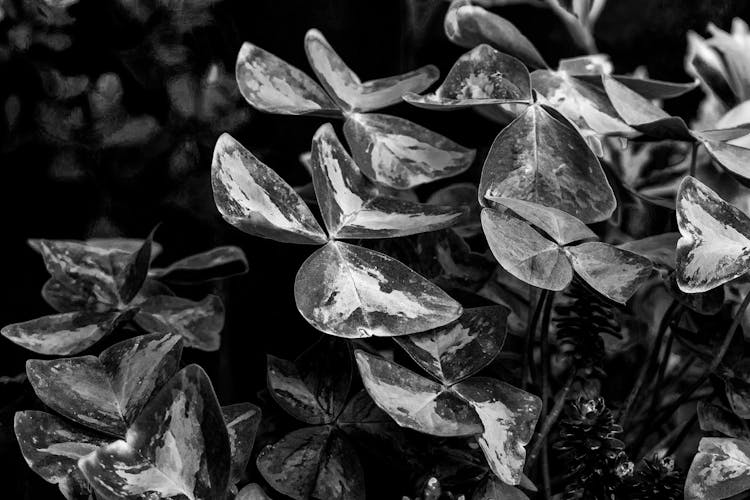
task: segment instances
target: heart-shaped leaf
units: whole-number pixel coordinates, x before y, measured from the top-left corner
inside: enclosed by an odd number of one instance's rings
[[[187,498],[223,499],[226,494],[231,463],[229,438],[220,407],[208,377],[198,365],[189,365],[176,374],[146,406],[128,430],[125,440],[118,440],[80,459],[78,463],[80,469],[98,496],[105,498],[139,498],[156,495],[166,498],[183,495]]]
[[[256,483],[250,483],[245,486],[239,491],[235,500],[273,500],[266,493],[260,485]]]
[[[750,269],[750,219],[740,210],[721,199],[715,192],[693,177],[686,177],[681,183],[677,197],[677,219],[679,230],[682,235],[677,245],[677,282],[680,289],[687,293],[706,292],[744,274]]]
[[[260,161],[231,136],[225,133],[221,135],[215,146],[211,174],[214,197],[218,210],[226,221],[243,231],[254,235],[283,242],[310,244],[321,244],[328,240],[308,207],[297,193],[276,173]]]
[[[532,85],[535,90],[546,97],[549,103],[580,129],[602,135],[615,135],[627,137],[633,137],[639,135],[637,131],[626,124],[619,116],[603,90],[561,71],[537,70],[531,74]]]
[[[27,376],[38,397],[49,407],[66,417],[82,425],[123,438],[127,429],[155,391],[168,381],[177,370],[182,348],[180,336],[155,334],[141,336],[118,343],[102,352],[99,357],[91,356],[51,360],[28,360],[26,364]]]
[[[686,141],[694,141],[693,135],[682,118],[671,116],[642,96],[608,75],[602,75],[603,87],[613,107],[626,124],[645,134],[658,139],[670,139]]]
[[[496,137],[485,161],[479,188],[480,198],[513,198],[532,202],[570,213],[585,223],[597,222],[610,218],[616,207],[616,199],[598,160],[576,129],[561,115],[549,107],[537,104],[531,106]]]
[[[332,238],[383,238],[409,235],[448,227],[457,222],[465,215],[465,209],[448,206],[426,205],[379,195],[370,182],[364,177],[356,164],[348,154],[339,140],[330,124],[324,124],[315,134],[312,145],[313,177],[317,198],[325,224]]]
[[[746,430],[746,426],[742,419],[730,411],[722,407],[703,401],[699,401],[697,407],[697,414],[701,430],[705,432],[718,432],[730,437],[746,440],[750,439],[750,432]]]
[[[373,181],[397,189],[407,189],[436,180],[457,175],[468,169],[474,159],[475,151],[461,146],[445,137],[404,119],[382,114],[363,114],[355,113],[348,116],[343,129],[355,162],[361,169],[363,174]]]
[[[516,214],[543,231],[552,238],[560,245],[566,245],[573,242],[586,239],[596,238],[596,234],[580,220],[566,212],[527,201],[509,198],[489,198],[492,202],[497,203],[512,210]]]
[[[545,238],[525,222],[504,212],[491,209],[484,209],[481,214],[482,226],[491,251],[502,267],[520,280],[540,288],[557,291],[566,288],[573,276],[573,270],[563,250],[555,243]]]
[[[516,485],[520,483],[525,460],[525,446],[531,439],[542,405],[540,398],[500,381],[490,378],[478,377],[459,383],[454,387],[455,391],[471,405],[479,416],[485,430],[478,438],[479,444],[486,456],[491,469],[505,484]]]
[[[243,479],[251,454],[257,431],[261,421],[261,409],[251,403],[239,403],[221,407],[221,411],[226,425],[230,446],[231,467],[229,481],[230,485],[234,485]]]
[[[451,385],[473,375],[491,362],[501,350],[506,336],[507,318],[509,310],[501,306],[492,306],[466,309],[461,317],[452,323],[426,332],[394,338],[397,342],[424,370],[447,385]]]
[[[82,352],[116,329],[120,325],[130,320],[133,316],[134,311],[104,313],[72,312],[45,316],[32,320],[3,327],[0,333],[14,343],[39,354],[61,356],[72,355]]]
[[[688,472],[685,487],[685,500],[722,500],[744,492],[750,489],[750,443],[742,440],[725,438],[702,438],[698,447],[698,452],[695,456]]]
[[[214,295],[209,295],[199,302],[179,297],[167,295],[156,295],[149,298],[139,304],[140,309],[135,318],[138,325],[146,331],[155,332],[170,332],[180,335],[183,339],[186,346],[206,351],[215,351],[219,349],[221,340],[220,333],[224,325],[224,306],[220,298]]]
[[[151,269],[149,276],[172,283],[181,284],[189,284],[225,278],[246,273],[248,269],[248,263],[243,250],[235,246],[221,246],[213,249],[183,258],[165,268]]]
[[[475,412],[451,390],[440,384],[419,375],[393,362],[374,356],[357,349],[355,355],[362,380],[365,388],[377,405],[395,420],[400,426],[437,436],[465,436],[481,433],[483,428]]]
[[[300,420],[311,425],[326,424],[333,422],[343,410],[349,390],[351,379],[351,361],[348,346],[337,339],[324,338],[293,363],[268,355],[267,380],[269,392],[276,401],[287,413]]]
[[[406,92],[422,92],[440,77],[436,66],[428,65],[404,74],[364,82],[348,67],[318,30],[310,29],[305,36],[305,49],[311,66],[324,87],[341,108],[347,111],[368,111],[380,109],[399,102]]]
[[[246,41],[240,49],[236,63],[236,78],[240,92],[250,105],[259,110],[272,113],[294,115],[315,113],[320,114],[335,113],[339,110],[318,84],[305,73],[274,55]]]
[[[409,92],[403,96],[404,100],[414,105],[427,108],[444,109],[483,105],[492,105],[512,103],[528,103],[531,99],[530,77],[525,65],[515,58],[497,51],[488,45],[482,44],[463,55],[457,60],[443,82],[433,94],[419,95]]]
[[[575,271],[587,284],[609,299],[624,304],[631,297],[651,274],[653,270],[653,266],[650,260],[639,255],[602,242],[587,242],[574,246],[564,248]]]
[[[311,498],[341,500],[363,500],[365,488],[362,466],[355,452],[343,434],[334,428],[326,426],[299,429],[292,432],[274,444],[266,447],[259,454],[256,463],[259,471],[265,480],[277,491],[296,500],[306,500]]]
[[[297,307],[304,318],[318,330],[337,336],[352,338],[405,335],[444,325],[458,318],[462,312],[462,307],[439,288],[397,261],[381,253],[341,242],[331,242],[313,253],[300,267],[295,281],[294,290]]]
[[[453,0],[444,19],[444,30],[448,38],[457,45],[470,49],[484,43],[491,45],[500,51],[512,55],[532,67],[539,68],[546,68],[547,64],[536,48],[516,26],[507,20],[479,6],[472,5],[469,0]]]
[[[30,468],[50,484],[57,484],[64,496],[69,500],[89,498],[90,490],[88,484],[79,471],[77,464],[78,459],[91,453],[110,442],[105,438],[89,432],[59,417],[40,411],[23,411],[15,414],[14,427],[16,437],[23,455]]]

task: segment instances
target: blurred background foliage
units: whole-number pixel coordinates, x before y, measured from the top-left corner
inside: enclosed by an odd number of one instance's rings
[[[0,0],[0,201],[3,217],[3,266],[1,324],[23,321],[49,312],[39,293],[46,274],[40,258],[25,244],[28,238],[144,237],[157,222],[163,223],[156,238],[164,246],[164,262],[221,244],[239,244],[247,253],[251,272],[219,286],[228,310],[221,352],[192,356],[206,367],[224,404],[251,399],[264,385],[265,353],[292,359],[319,336],[296,312],[292,295],[293,276],[309,249],[244,236],[220,220],[212,199],[209,174],[213,145],[220,132],[229,131],[294,186],[309,182],[297,156],[306,151],[321,119],[263,115],[253,111],[240,97],[234,81],[234,63],[239,47],[246,39],[302,69],[308,68],[301,42],[307,28],[318,27],[363,80],[394,74],[428,63],[436,64],[444,75],[463,50],[445,39],[441,23],[448,3],[440,0],[391,0],[376,2],[331,0]],[[610,0],[601,15],[594,32],[600,51],[610,54],[617,74],[644,66],[652,78],[687,82],[683,67],[687,30],[704,33],[708,21],[727,29],[733,17],[750,18],[750,5],[744,0]],[[29,354],[5,341],[0,352],[0,458],[7,464],[3,498],[45,498],[58,495],[54,487],[41,482],[23,463],[12,433],[12,413],[19,407],[32,408],[34,398],[16,382]],[[433,113],[401,104],[393,113],[411,119],[484,155],[499,127],[468,110],[451,113]],[[503,15],[517,25],[554,67],[557,59],[579,54],[554,14],[528,5],[504,6]],[[696,91],[667,103],[668,112],[693,118],[702,95]],[[466,180],[478,181],[477,165],[464,176]],[[190,290],[196,297],[207,290]]]

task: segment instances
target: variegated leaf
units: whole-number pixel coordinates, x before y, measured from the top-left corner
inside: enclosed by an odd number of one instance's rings
[[[134,310],[122,312],[97,313],[83,312],[71,312],[45,316],[32,320],[3,327],[0,333],[11,341],[20,346],[39,354],[61,356],[73,355],[82,352],[93,345],[118,327],[132,318]]]
[[[183,258],[165,268],[151,269],[149,276],[177,284],[188,284],[225,278],[246,273],[248,269],[248,263],[244,252],[241,248],[234,246],[221,246],[213,249]]]
[[[331,242],[314,253],[303,263],[297,274],[294,287],[296,304],[303,317],[317,329],[326,333],[347,338],[405,335],[444,325],[458,318],[462,311],[461,306],[439,288],[397,261],[379,252],[340,242]]]
[[[127,429],[153,394],[177,371],[183,344],[179,336],[159,334],[152,334],[133,338],[116,344],[102,352],[99,357],[91,356],[50,360],[28,360],[26,364],[27,376],[37,396],[49,407],[64,416],[84,426],[122,438]]]
[[[551,105],[582,130],[587,130],[600,135],[615,135],[629,137],[634,137],[640,134],[624,122],[613,107],[603,90],[561,71],[536,70],[531,75],[533,89],[545,96]]]
[[[261,421],[261,409],[251,403],[239,403],[234,405],[222,406],[221,410],[229,438],[231,463],[229,484],[233,485],[244,479],[246,470],[251,454],[257,431]]]
[[[710,46],[704,38],[690,30],[687,34],[687,53],[685,59],[685,68],[686,72],[700,81],[704,91],[708,94],[714,96],[727,108],[731,108],[737,105],[740,101],[732,84],[726,67],[725,60],[714,48]]]
[[[377,110],[400,102],[402,95],[408,92],[422,92],[438,79],[440,73],[434,65],[427,65],[404,74],[363,82],[359,78],[345,63],[329,44],[320,31],[311,28],[305,36],[305,49],[311,66],[324,87],[341,108],[347,111],[356,111],[360,112]]]
[[[711,157],[721,166],[735,176],[739,182],[745,185],[750,184],[750,149],[735,145],[706,138],[705,133],[695,133],[696,136],[704,146]]]
[[[525,222],[504,212],[491,209],[483,209],[481,216],[483,230],[491,251],[502,267],[520,280],[540,288],[557,291],[566,288],[573,276],[573,270],[562,248],[554,242],[545,238]]]
[[[305,73],[274,55],[246,41],[240,49],[236,63],[236,77],[239,90],[248,103],[259,110],[272,113],[294,115],[315,113],[320,114],[329,114],[339,112],[336,106],[317,83]]]
[[[688,141],[694,140],[691,132],[682,118],[671,116],[667,113],[644,97],[629,88],[608,75],[602,75],[603,87],[613,107],[626,124],[645,134],[658,139],[670,139]]]
[[[602,74],[611,74],[613,67],[610,58],[607,54],[590,54],[586,55],[567,58],[561,58],[558,63],[558,71],[578,77],[590,75],[597,77]],[[600,77],[597,81],[601,82]]]
[[[468,404],[459,398],[451,389],[417,374],[393,362],[372,355],[357,349],[355,355],[364,386],[376,404],[401,426],[436,436],[465,436],[481,433],[483,429],[478,417]]]
[[[537,104],[531,106],[496,137],[485,161],[479,188],[480,198],[513,198],[536,203],[570,213],[586,224],[608,219],[616,208],[616,199],[598,160],[576,129],[561,115],[547,106]]]
[[[502,53],[485,44],[481,44],[460,57],[453,66],[443,82],[433,94],[420,95],[409,93],[403,96],[404,100],[415,106],[438,109],[445,109],[484,105],[492,105],[512,103],[529,103],[531,99],[530,75],[522,62],[511,56]]]
[[[602,242],[588,242],[573,246],[564,249],[576,273],[591,287],[606,297],[616,302],[624,304],[652,274],[653,268],[651,261],[644,257],[639,255]]]
[[[373,181],[397,189],[407,189],[440,179],[457,175],[467,170],[474,160],[475,150],[465,148],[447,138],[402,118],[381,114],[363,114],[355,113],[348,116],[343,129],[355,162],[361,169],[363,174]]]
[[[130,254],[137,252],[143,246],[144,240],[137,238],[131,238],[115,237],[113,238],[89,238],[85,240],[85,244],[89,246],[97,247],[104,250],[115,251],[121,251]],[[163,252],[163,246],[153,240],[151,243],[151,259],[153,260]]]
[[[471,500],[528,500],[528,496],[519,488],[506,484],[494,476],[488,476],[479,486],[472,495]]]
[[[338,500],[364,500],[364,474],[357,455],[342,433],[336,429],[328,426],[302,428],[292,432],[274,444],[263,449],[258,456],[256,463],[259,471],[265,480],[277,491],[296,500],[306,500],[312,498]]]
[[[78,463],[80,469],[98,496],[105,498],[142,498],[155,495],[166,498],[183,495],[189,499],[222,499],[226,494],[231,463],[229,438],[219,405],[208,377],[198,365],[189,365],[176,374],[147,405],[128,430],[125,440],[118,440],[80,459]]]
[[[151,250],[154,232],[158,228],[154,228],[150,234],[136,251],[129,253],[123,264],[123,268],[119,271],[115,277],[118,287],[118,295],[122,304],[129,304],[136,296],[143,286],[147,278],[151,260]]]
[[[669,232],[634,240],[618,245],[619,248],[642,256],[650,260],[654,265],[662,267],[668,270],[672,270],[676,268],[676,248],[680,235],[678,232]]]
[[[726,438],[702,438],[698,447],[698,451],[693,460],[687,475],[685,486],[685,500],[722,500],[744,492],[750,489],[750,443],[742,440]]]
[[[479,416],[485,430],[478,438],[479,444],[485,454],[491,470],[506,484],[515,485],[520,483],[526,455],[524,446],[530,441],[540,413],[542,404],[540,398],[498,380],[482,377],[478,377],[459,383],[453,389],[471,405]]]
[[[539,68],[546,68],[547,64],[532,42],[513,24],[507,20],[479,6],[472,5],[469,0],[453,0],[444,18],[444,30],[448,38],[454,43],[462,47],[471,49],[483,43],[488,44],[505,53],[512,55],[532,67]]]
[[[326,227],[332,238],[350,239],[395,237],[431,231],[451,226],[465,215],[465,209],[448,206],[427,205],[379,195],[373,184],[363,176],[357,165],[347,153],[330,124],[324,124],[315,134],[312,145],[313,179],[317,198]]]
[[[747,441],[750,437],[750,431],[748,431],[743,419],[725,408],[703,401],[699,401],[697,407],[697,412],[700,428],[703,432],[718,432],[723,434],[728,437],[737,438]]]
[[[238,493],[235,500],[273,500],[266,493],[260,485],[256,483],[250,483],[243,487]]]
[[[686,177],[681,183],[677,197],[677,219],[679,230],[682,235],[677,245],[677,282],[680,289],[688,294],[708,291],[746,273],[750,268],[750,219],[738,209],[720,198],[715,192],[693,177]]]
[[[725,292],[724,287],[718,287],[705,292],[697,293],[685,293],[679,287],[677,282],[676,271],[672,271],[665,280],[665,288],[670,295],[682,305],[702,315],[713,315],[718,313],[723,307],[725,303]]]
[[[500,351],[505,340],[508,314],[509,310],[501,306],[492,306],[466,309],[461,317],[452,323],[426,332],[395,338],[396,342],[427,372],[447,385],[451,385],[473,375],[491,362]]]
[[[241,230],[250,234],[283,242],[310,244],[323,244],[327,239],[309,208],[295,191],[276,173],[260,161],[231,136],[225,133],[221,135],[216,144],[214,151],[211,176],[214,196],[217,208],[225,220]]]
[[[148,298],[143,302],[139,304],[140,309],[134,319],[142,329],[151,332],[170,332],[182,336],[185,346],[207,351],[215,351],[219,349],[221,340],[220,333],[224,325],[224,306],[220,298],[214,295],[209,295],[199,302],[179,297],[166,295],[157,295]]]
[[[460,207],[468,207],[468,212],[462,221],[450,228],[462,237],[467,238],[475,236],[481,232],[481,228],[480,215],[481,207],[478,202],[478,191],[476,185],[469,183],[455,183],[433,192],[427,200],[427,203],[432,204],[450,205]]]
[[[49,278],[43,286],[41,293],[44,300],[54,309],[58,312],[72,312],[84,310],[101,313],[110,311],[112,306],[100,302],[94,297],[88,294],[87,291],[80,288],[69,288],[64,283],[59,281],[54,278]]]
[[[89,498],[90,490],[88,484],[79,471],[77,465],[78,459],[109,443],[107,438],[90,433],[59,417],[40,411],[24,411],[15,413],[14,424],[15,435],[24,458],[31,469],[48,482],[57,485],[68,500],[81,500]]]
[[[580,220],[566,212],[532,202],[510,198],[489,198],[489,201],[499,204],[510,209],[519,216],[543,231],[552,238],[560,245],[566,245],[573,242],[593,238],[597,235]]]
[[[353,396],[346,405],[336,420],[337,425],[346,432],[351,432],[354,430],[361,430],[375,432],[385,427],[393,425],[393,420],[383,411],[376,405],[365,389],[362,389]]]

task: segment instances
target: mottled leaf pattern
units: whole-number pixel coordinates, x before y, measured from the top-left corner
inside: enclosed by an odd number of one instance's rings
[[[217,208],[226,221],[245,232],[258,236],[284,242],[311,244],[323,244],[327,239],[310,210],[297,193],[280,177],[228,134],[223,134],[217,141],[214,151],[211,175],[214,197]]]
[[[230,443],[221,411],[209,379],[198,365],[189,365],[176,374],[147,405],[128,430],[125,440],[118,440],[80,459],[79,467],[98,495],[104,498],[142,498],[147,494],[168,497],[183,495],[189,499],[223,499],[227,490],[230,467]]]
[[[453,43],[466,48],[473,48],[483,43],[491,45],[500,51],[516,57],[531,67],[540,68],[548,67],[546,63],[536,48],[518,28],[507,20],[479,6],[471,5],[470,0],[453,0],[444,19],[444,30],[447,36]]]
[[[545,238],[525,222],[504,212],[491,209],[484,209],[481,214],[482,226],[491,251],[497,260],[504,269],[519,279],[534,286],[550,290],[563,290],[573,278],[573,270],[563,250],[555,243]]]
[[[428,108],[456,108],[470,106],[529,102],[531,98],[531,90],[529,73],[525,66],[516,58],[502,53],[483,43],[463,55],[457,60],[443,82],[434,93],[419,96],[413,93],[405,94],[403,99],[416,106]]]
[[[295,281],[294,290],[297,307],[304,318],[318,330],[337,336],[352,338],[405,335],[444,325],[459,317],[462,311],[461,306],[440,289],[399,262],[383,254],[360,247],[338,242],[331,242],[314,253],[302,264]]]
[[[236,77],[240,92],[250,105],[260,110],[272,113],[296,115],[300,114],[337,112],[337,108],[319,85],[310,77],[300,70],[290,65],[276,56],[246,41],[241,48],[236,61]]]
[[[395,363],[358,350],[355,355],[364,386],[376,404],[396,421],[401,426],[436,436],[464,436],[481,433],[483,428],[475,412],[450,389],[417,374]]]
[[[742,419],[730,411],[722,407],[707,402],[704,400],[698,402],[697,409],[698,418],[701,430],[705,432],[718,432],[733,438],[740,438],[744,440],[750,439],[750,433]]]
[[[702,438],[699,444],[698,452],[695,456],[688,472],[685,487],[685,500],[721,500],[750,490],[750,443],[738,439],[722,438]]]
[[[373,184],[364,177],[356,164],[348,154],[339,140],[330,124],[325,124],[315,134],[312,147],[313,179],[317,198],[325,224],[331,236],[337,238],[380,238],[402,236],[430,231],[450,226],[464,217],[465,209],[448,206],[427,205],[379,195]]]
[[[82,352],[116,329],[119,325],[130,320],[133,315],[133,311],[103,313],[71,312],[45,316],[25,322],[8,325],[2,328],[0,333],[11,341],[20,346],[39,354],[61,356],[72,355]]]
[[[459,319],[445,326],[421,333],[394,338],[401,347],[424,369],[434,377],[449,385],[456,383],[476,373],[492,361],[502,348],[506,333],[508,309],[501,306],[492,306],[466,309]]]
[[[653,270],[652,262],[644,257],[608,244],[599,242],[588,242],[578,245],[564,248],[569,258],[574,270],[586,283],[603,295],[613,301],[624,304],[650,276]]]
[[[344,132],[355,162],[361,169],[363,174],[373,181],[397,189],[407,189],[436,180],[457,175],[469,168],[474,159],[475,151],[461,146],[447,138],[409,121],[401,118],[380,114],[355,114],[348,115],[344,128]]]
[[[742,275],[750,269],[750,220],[743,212],[721,199],[715,192],[693,177],[686,177],[681,183],[677,198],[677,219],[679,230],[682,235],[677,245],[677,282],[680,289],[687,293],[705,292]]]
[[[79,471],[77,465],[78,459],[91,453],[101,446],[106,445],[109,441],[104,437],[88,432],[61,418],[41,411],[23,411],[15,414],[14,423],[15,434],[22,453],[29,467],[46,481],[58,485],[61,491],[69,500],[87,498],[90,492],[88,484]]]
[[[485,161],[479,188],[480,198],[512,198],[536,203],[570,213],[585,223],[597,222],[609,218],[616,207],[616,200],[598,160],[574,126],[558,113],[545,105],[531,105],[496,137]]]
[[[183,258],[164,268],[151,269],[149,276],[177,284],[188,284],[226,278],[248,272],[248,263],[243,250],[235,246],[220,246],[213,249]]]
[[[214,351],[219,349],[221,339],[220,333],[224,325],[224,306],[219,296],[209,295],[199,302],[179,297],[167,295],[156,295],[149,298],[139,304],[140,309],[134,319],[145,331],[158,332],[170,332],[182,336],[186,346],[206,351]]]
[[[124,436],[128,426],[135,418],[155,391],[163,385],[177,370],[182,348],[181,337],[171,335],[156,334],[136,337],[114,345],[101,353],[99,357],[91,356],[51,360],[28,360],[26,366],[27,376],[38,397],[50,408],[81,425],[119,437]]]
[[[363,472],[358,457],[344,436],[334,428],[323,426],[304,428],[292,432],[274,444],[266,447],[259,454],[256,462],[259,471],[266,481],[278,491],[296,500],[306,500],[310,498],[340,500],[364,500],[364,483]]]
[[[261,419],[261,409],[251,403],[239,403],[234,405],[222,406],[221,410],[228,434],[230,447],[231,466],[229,480],[230,485],[235,484],[244,478],[245,473],[251,454],[256,435]]]
[[[524,447],[531,439],[542,405],[540,398],[495,379],[476,377],[460,383],[454,387],[455,391],[471,405],[479,416],[485,430],[478,438],[479,443],[487,458],[491,470],[506,484],[515,485],[520,483],[526,454]]]
[[[596,234],[580,220],[566,212],[527,201],[509,198],[490,198],[489,201],[499,204],[510,209],[516,214],[538,228],[542,230],[560,245],[566,245],[573,242],[586,239],[596,238]]]
[[[348,67],[318,30],[310,29],[305,36],[305,48],[310,64],[324,87],[342,109],[349,111],[372,111],[400,102],[402,95],[408,92],[421,92],[431,85],[439,76],[439,70],[434,66],[430,65],[399,75],[364,82]]]

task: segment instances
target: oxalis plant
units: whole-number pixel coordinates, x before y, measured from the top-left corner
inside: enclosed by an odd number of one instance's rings
[[[176,296],[171,288],[241,274],[249,267],[241,249],[223,246],[158,268],[152,264],[160,251],[153,234],[142,240],[30,241],[51,275],[41,294],[58,313],[2,328],[4,337],[36,353],[59,358],[28,360],[25,375],[46,411],[20,411],[14,417],[17,440],[29,467],[69,498],[340,499],[382,498],[383,491],[409,499],[724,499],[750,492],[750,366],[743,352],[750,294],[746,274],[750,267],[750,180],[748,28],[737,20],[730,34],[710,26],[711,39],[690,34],[686,68],[696,82],[676,83],[614,73],[606,55],[597,53],[591,30],[600,2],[530,2],[553,10],[585,54],[550,66],[528,38],[493,8],[509,2],[455,0],[447,8],[445,36],[466,49],[440,83],[437,67],[425,66],[400,75],[362,82],[317,29],[309,30],[303,44],[315,79],[260,47],[245,42],[236,60],[239,93],[259,112],[309,116],[322,119],[303,161],[313,181],[296,189],[228,133],[218,137],[210,170],[216,209],[229,224],[255,237],[312,247],[290,287],[300,314],[320,334],[294,361],[267,356],[267,388],[255,404],[220,405],[207,375],[197,364],[180,365],[182,349],[218,350],[224,310],[214,295],[197,302]],[[478,184],[447,181],[476,165],[477,152],[403,118],[378,112],[401,101],[430,110],[470,109],[498,134],[483,159]],[[690,123],[663,110],[657,103],[700,87],[706,92],[699,119]],[[378,464],[406,478],[392,481],[378,472]],[[654,166],[665,150],[676,162]]]

